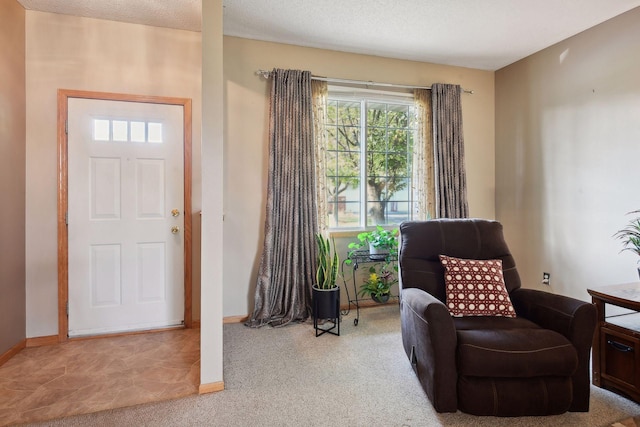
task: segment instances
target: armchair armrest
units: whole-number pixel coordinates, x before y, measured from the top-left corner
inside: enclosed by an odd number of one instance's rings
[[[513,291],[510,296],[517,314],[531,321],[544,328],[553,330],[565,336],[575,347],[578,358],[578,366],[572,378],[574,391],[573,401],[569,411],[589,411],[589,359],[596,323],[596,310],[593,304],[564,296],[536,290],[519,288]]]
[[[520,288],[513,291],[510,295],[517,314],[528,319],[544,328],[553,330],[563,335],[578,348],[591,348],[596,321],[596,312],[593,304],[568,297],[537,290]]]
[[[418,288],[404,288],[401,293],[401,323],[403,343],[406,352],[427,395],[437,412],[455,412],[457,408],[457,389],[456,350],[457,340],[454,324],[449,312],[443,303],[428,293]]]

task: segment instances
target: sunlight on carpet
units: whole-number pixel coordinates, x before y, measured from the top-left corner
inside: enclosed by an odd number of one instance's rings
[[[637,417],[628,418],[611,424],[611,427],[640,427],[640,416],[635,416]]]

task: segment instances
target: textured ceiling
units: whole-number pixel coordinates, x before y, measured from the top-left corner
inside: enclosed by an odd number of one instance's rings
[[[313,0],[224,0],[224,34],[246,38],[389,57],[491,70],[498,69],[640,5],[640,0]],[[17,0],[27,9],[197,31],[201,29],[201,0]]]
[[[25,9],[117,21],[163,27],[195,31],[201,31],[201,8],[202,0],[17,0]]]

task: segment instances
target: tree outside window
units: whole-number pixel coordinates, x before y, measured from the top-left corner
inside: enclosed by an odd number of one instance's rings
[[[376,225],[394,225],[411,218],[411,181],[412,151],[415,124],[413,103],[409,101],[403,102],[394,102],[363,98],[359,99],[334,97],[330,95],[328,100],[326,129],[328,134],[326,156],[329,211],[329,224],[331,228],[359,228]]]

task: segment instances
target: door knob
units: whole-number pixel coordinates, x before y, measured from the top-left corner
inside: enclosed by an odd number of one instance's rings
[[[174,217],[178,217],[180,213],[178,209],[174,209],[171,211],[171,215]]]
[[[179,227],[177,226],[172,226],[171,229],[171,233],[173,234],[177,234],[179,231]]]

